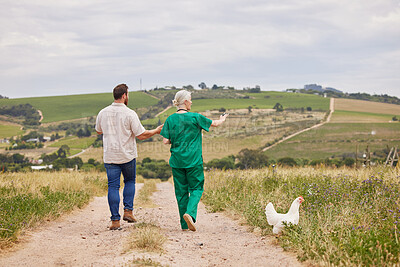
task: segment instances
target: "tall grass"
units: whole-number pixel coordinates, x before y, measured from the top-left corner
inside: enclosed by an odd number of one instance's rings
[[[278,239],[281,245],[286,249],[297,251],[299,260],[303,261],[308,260],[321,265],[395,265],[400,263],[400,248],[399,243],[400,233],[397,227],[400,221],[400,199],[399,170],[380,167],[365,169],[358,170],[352,169],[300,168],[272,170],[268,169],[244,171],[212,171],[207,174],[204,201],[214,211],[228,210],[233,211],[243,216],[249,225],[260,228],[265,235],[272,235],[271,227],[267,223],[264,212],[265,205],[271,200],[278,212],[286,213],[294,199],[301,195],[305,200],[301,208],[299,225],[286,228]]]
[[[58,217],[63,213],[71,210],[76,207],[81,207],[89,202],[90,198],[95,195],[105,194],[107,187],[105,176],[96,172],[85,173],[73,172],[38,172],[34,173],[0,173],[0,248],[12,246],[17,240],[20,233],[26,229],[34,226],[44,220]]]

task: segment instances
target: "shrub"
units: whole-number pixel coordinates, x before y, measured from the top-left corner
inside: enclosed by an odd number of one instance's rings
[[[251,150],[246,148],[240,151],[237,157],[239,161],[237,165],[238,168],[243,169],[256,168],[260,168],[265,166],[268,165],[268,156],[261,151],[259,150]]]
[[[278,160],[278,164],[285,166],[297,166],[297,164],[295,160],[293,158],[289,157],[283,157],[285,158],[281,158]]]
[[[137,167],[137,173],[143,176],[143,178],[149,179],[154,178],[158,178],[162,180],[167,180],[171,177],[172,173],[171,167],[168,164],[165,160],[154,160],[147,157],[142,160],[142,162]]]
[[[344,165],[345,165],[349,167],[353,166],[355,163],[355,159],[353,158],[345,158],[343,161]]]
[[[235,158],[233,155],[220,159],[214,159],[204,165],[208,168],[225,169],[234,169],[235,167]]]

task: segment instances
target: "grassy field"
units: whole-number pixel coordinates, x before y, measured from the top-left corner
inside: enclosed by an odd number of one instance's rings
[[[400,115],[400,105],[382,103],[376,102],[357,100],[349,99],[335,98],[335,110],[349,111],[362,112],[374,113],[379,114]]]
[[[193,101],[192,111],[196,112],[208,110],[214,110],[223,107],[226,109],[245,109],[249,107],[263,109],[272,109],[276,103],[280,103],[285,108],[291,108],[312,107],[313,110],[329,110],[329,99],[312,95],[271,92],[264,92],[257,94],[256,93],[250,94],[249,92],[250,99],[199,99]]]
[[[398,202],[400,195],[400,187],[398,183],[399,169],[376,167],[375,168],[355,169],[299,168],[288,169],[280,168],[274,171],[270,169],[239,171],[214,171],[206,173],[206,189],[203,197],[203,201],[211,211],[228,211],[243,217],[248,224],[257,232],[261,231],[265,235],[272,235],[272,226],[268,225],[264,212],[265,207],[268,202],[272,202],[279,213],[286,213],[294,199],[301,195],[305,199],[300,210],[300,220],[299,225],[286,227],[281,236],[277,237],[278,242],[285,249],[297,253],[299,260],[318,265],[329,266],[398,266],[400,262],[399,230],[398,225],[400,221],[400,206]]]
[[[17,240],[20,233],[35,226],[41,221],[58,217],[63,213],[84,205],[89,202],[92,196],[103,195],[107,189],[107,183],[103,174],[95,172],[88,173],[72,172],[33,172],[28,174],[24,173],[0,173],[0,248],[11,247]]]
[[[112,93],[101,93],[99,94],[69,95],[65,96],[38,97],[28,98],[6,99],[0,99],[0,106],[9,105],[15,105],[28,103],[37,109],[41,110],[44,118],[42,122],[44,123],[68,120],[86,117],[95,116],[100,110],[113,102],[113,98]],[[128,106],[133,109],[145,107],[156,104],[158,100],[142,92],[129,92],[129,102]]]
[[[1,124],[0,125],[0,139],[5,138],[9,138],[13,136],[20,135],[24,133],[24,130],[21,130],[21,126],[19,125]]]
[[[253,110],[250,114],[247,109],[229,111],[230,115],[224,124],[219,127],[211,127],[210,131],[203,134],[203,157],[206,162],[216,158],[220,158],[231,155],[235,155],[244,148],[255,149],[262,147],[266,144],[282,137],[286,134],[306,128],[322,120],[325,115],[325,112],[276,112],[268,109],[264,110],[261,109]],[[162,143],[162,139],[155,137],[153,142],[138,143],[138,150],[139,158],[148,157],[167,160],[170,156],[169,147]],[[200,112],[211,119],[218,119],[221,113],[217,111]]]
[[[331,119],[331,123],[362,123],[377,123],[381,122],[384,123],[391,122],[393,117],[393,115],[375,113],[371,113],[354,111],[350,111],[336,110],[332,115]]]
[[[268,142],[273,140],[273,137],[269,136],[256,135],[243,138],[237,138],[229,140],[226,138],[204,138],[203,145],[203,158],[205,163],[211,160],[216,158],[220,158],[231,155],[235,155],[244,148],[255,149],[259,148],[261,144],[264,144]],[[168,161],[170,157],[169,145],[164,145],[161,140],[157,142],[147,142],[138,144],[138,159],[140,162],[143,158],[148,157],[155,159],[163,159]],[[101,159],[101,152],[96,152],[98,153],[92,151],[91,157],[97,156],[97,160]],[[82,156],[86,154],[85,152]]]
[[[334,155],[338,156],[347,153],[355,153],[357,144],[360,150],[365,150],[367,145],[369,145],[370,151],[381,150],[387,146],[391,147],[400,144],[400,138],[398,134],[400,130],[400,123],[329,123],[320,127],[298,135],[266,151],[266,154],[271,158],[276,159],[289,156],[290,157],[314,159],[323,159]]]
[[[67,145],[72,149],[78,149],[80,150],[85,149],[91,146],[96,139],[98,137],[94,136],[81,138],[79,138],[75,136],[68,136],[68,137],[59,140],[59,141],[52,143],[54,144],[49,145],[49,147],[60,147],[63,145]]]
[[[223,99],[219,98],[215,99],[194,99],[193,102],[191,111],[204,113],[202,112],[213,110],[218,110],[223,107],[227,110],[247,109],[250,105],[253,109],[272,109],[276,103],[282,104],[283,108],[305,108],[310,107],[314,110],[318,110],[327,111],[329,108],[329,99],[313,95],[288,93],[282,92],[274,92],[251,93],[243,93],[243,95],[249,96],[249,99],[239,99],[231,98]],[[159,118],[163,123],[167,117],[176,112],[176,107],[172,107],[156,118],[143,121],[143,124],[152,124],[157,123]]]

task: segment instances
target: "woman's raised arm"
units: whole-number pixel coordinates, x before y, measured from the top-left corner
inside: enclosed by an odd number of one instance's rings
[[[223,113],[225,114],[221,115],[219,120],[213,120],[211,126],[216,127],[217,127],[222,124],[229,115],[228,113]]]

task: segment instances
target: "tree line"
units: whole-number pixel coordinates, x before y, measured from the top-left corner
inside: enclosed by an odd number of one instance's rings
[[[247,148],[240,151],[237,156],[233,155],[225,157],[221,159],[214,159],[204,164],[207,169],[255,169],[262,168],[268,166],[273,166],[277,165],[294,167],[295,166],[303,166],[307,165],[314,166],[324,164],[322,165],[339,167],[344,166],[354,166],[355,162],[355,159],[351,157],[345,157],[339,158],[315,160],[301,159],[297,159],[289,157],[284,157],[277,160],[270,159],[267,155],[260,150],[256,149],[252,150]]]
[[[40,125],[40,119],[41,117],[38,111],[31,105],[27,103],[28,104],[22,104],[11,106],[4,106],[0,107],[0,115],[6,115],[14,117],[23,117],[24,119],[23,124],[26,125],[32,126],[36,126]]]

